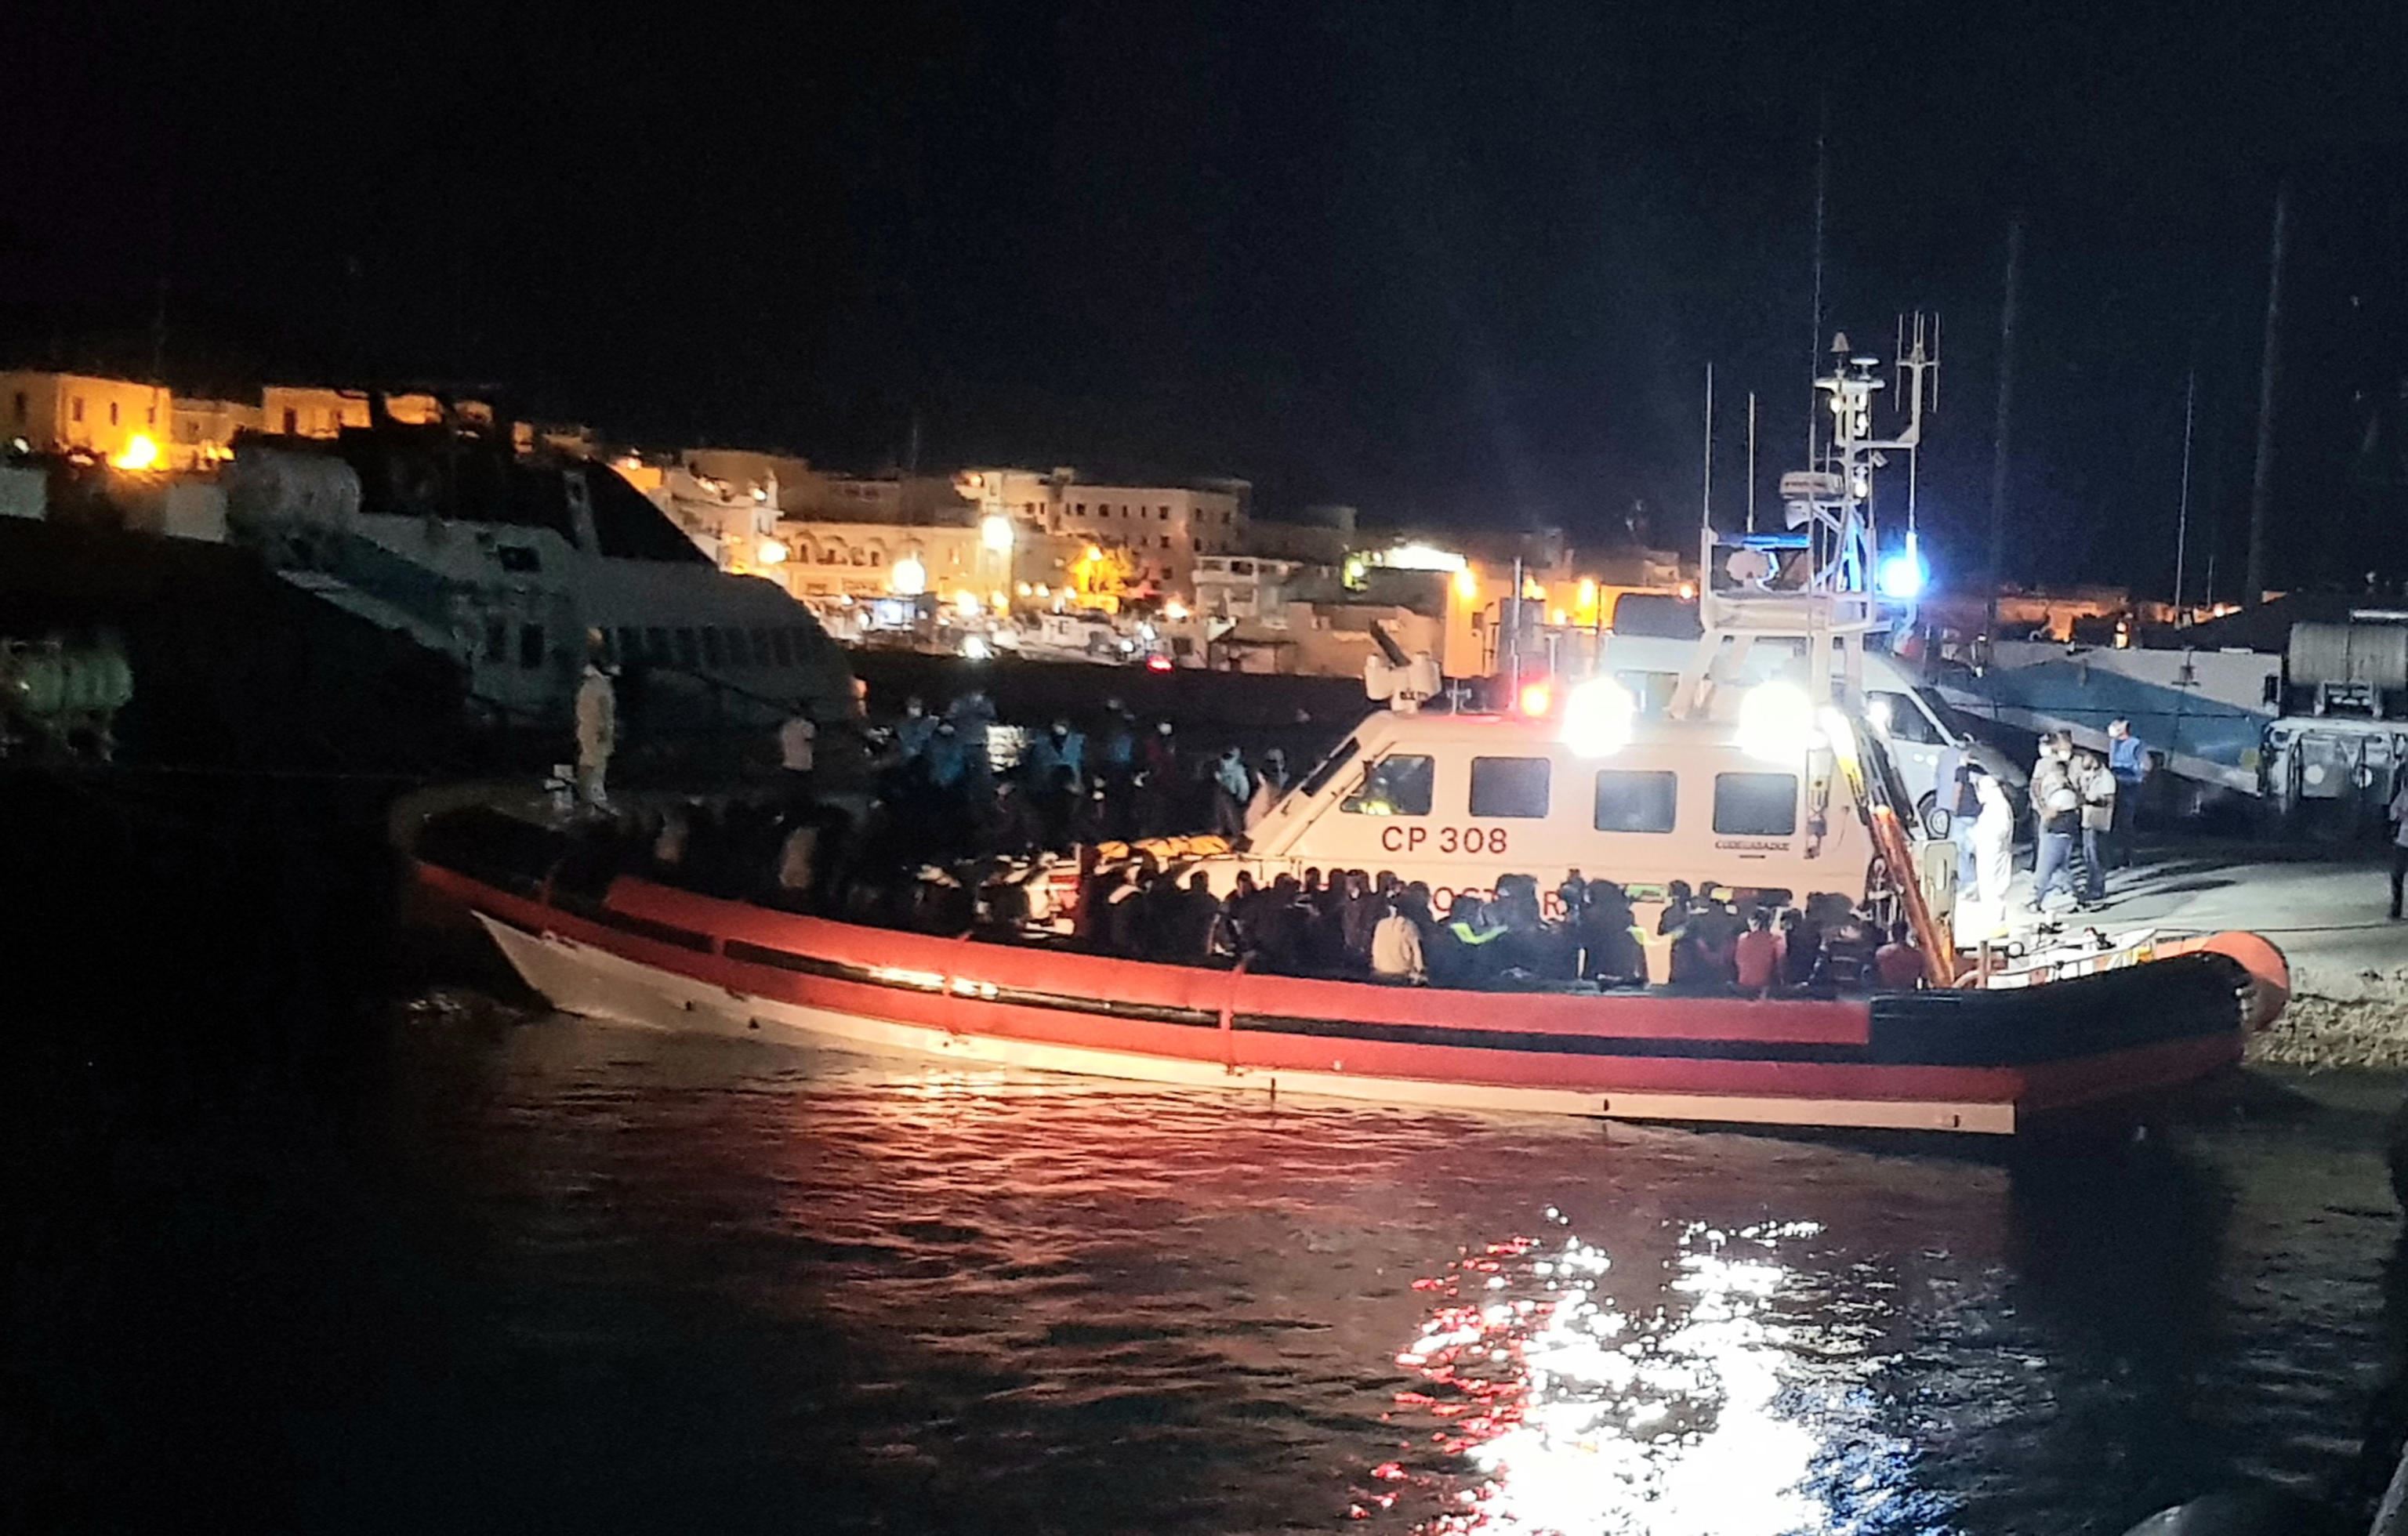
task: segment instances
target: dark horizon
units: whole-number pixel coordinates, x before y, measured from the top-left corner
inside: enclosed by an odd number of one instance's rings
[[[1921,505],[1942,579],[1979,576],[2005,223],[2026,212],[2009,578],[2171,587],[2185,371],[2200,371],[2190,590],[2214,549],[2219,595],[2238,590],[2272,190],[2288,178],[2294,213],[2274,503],[2276,587],[2408,573],[2389,533],[2408,506],[2396,399],[2408,372],[2408,172],[2401,116],[2408,15],[2370,4],[2292,19],[2234,7],[2176,18],[1906,15],[1839,43],[1799,9],[1744,6],[1617,16],[1548,0],[1484,21],[1424,6],[1268,17],[1212,5],[1173,20],[1076,5],[900,6],[875,14],[800,12],[738,32],[570,32],[515,18],[244,28],[169,39],[98,16],[60,17],[23,37],[9,135],[63,151],[27,158],[0,219],[0,359],[148,369],[163,283],[171,382],[479,380],[628,442],[781,447],[840,468],[919,462],[1124,463],[1251,478],[1267,510],[1349,501],[1376,522],[1558,526],[1595,539],[1638,509],[1659,541],[1684,539],[1697,516],[1704,365],[1717,370],[1717,508],[1737,516],[1746,391],[1762,401],[1761,497],[1802,444],[1817,113],[1828,105],[1825,331],[1885,355],[1899,310],[1940,309],[1947,344]]]

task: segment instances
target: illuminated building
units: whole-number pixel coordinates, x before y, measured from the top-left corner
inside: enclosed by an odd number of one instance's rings
[[[0,372],[0,440],[22,438],[36,451],[82,450],[110,461],[125,459],[138,436],[150,442],[154,453],[165,447],[171,425],[172,395],[163,387],[93,376],[50,372]]]

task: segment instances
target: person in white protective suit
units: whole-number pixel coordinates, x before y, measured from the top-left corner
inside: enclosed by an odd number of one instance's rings
[[[608,764],[616,746],[616,690],[609,674],[597,661],[588,662],[575,698],[578,795],[583,804],[597,809],[608,808],[605,783]]]
[[[1971,899],[1960,899],[1957,939],[1969,945],[2000,935],[2005,927],[2009,885],[2013,876],[2013,844],[2014,818],[2005,791],[1994,776],[1985,774],[1974,779],[1980,810],[1973,823],[1971,839],[1975,877]]]

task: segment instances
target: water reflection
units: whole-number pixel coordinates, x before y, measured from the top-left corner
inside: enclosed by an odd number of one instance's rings
[[[1493,1244],[1415,1284],[1439,1302],[1397,1363],[1418,1373],[1423,1385],[1398,1394],[1395,1423],[1422,1434],[1404,1442],[1457,1458],[1473,1475],[1441,1465],[1416,1472],[1407,1458],[1380,1466],[1354,1513],[1363,1519],[1398,1511],[1430,1531],[1748,1535],[1835,1529],[1831,1475],[1814,1476],[1818,1458],[1846,1460],[1845,1497],[1858,1513],[1874,1511],[1896,1492],[1904,1449],[1848,1412],[1856,1386],[1884,1360],[1845,1336],[1813,1339],[1777,1305],[1789,1277],[1783,1247],[1821,1233],[1815,1222],[1767,1223],[1727,1231],[1697,1221],[1668,1228],[1670,1254],[1625,1253],[1622,1260],[1570,1230],[1569,1218],[1550,1211],[1550,1232]]]

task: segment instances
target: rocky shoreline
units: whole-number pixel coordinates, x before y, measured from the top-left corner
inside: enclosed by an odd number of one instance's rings
[[[2281,1018],[2249,1041],[2248,1062],[2313,1070],[2408,1070],[2408,968],[2384,971],[2300,966],[2295,969],[2296,991]]]

